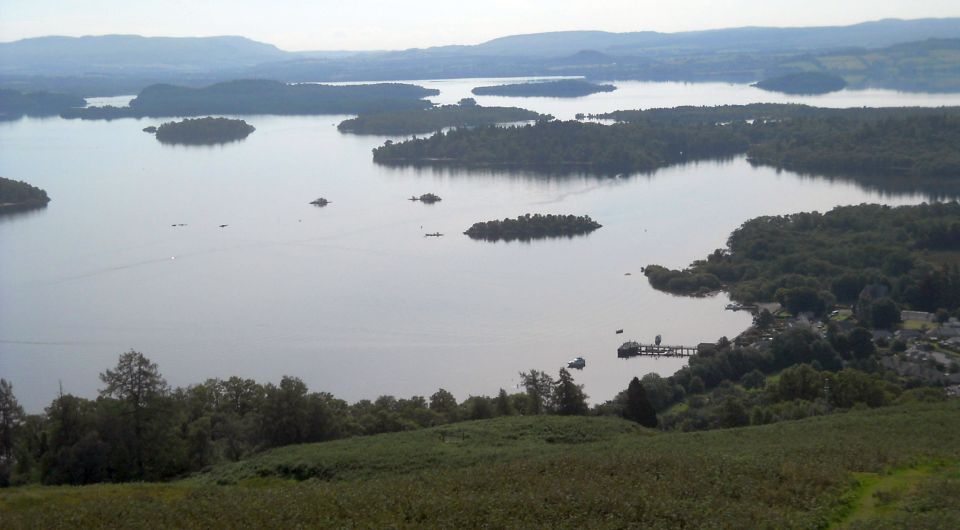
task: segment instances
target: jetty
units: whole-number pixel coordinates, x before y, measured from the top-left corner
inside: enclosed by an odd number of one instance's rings
[[[619,347],[617,351],[618,358],[628,358],[640,356],[653,357],[691,357],[698,353],[698,347],[651,344],[644,344],[634,341],[628,341]]]

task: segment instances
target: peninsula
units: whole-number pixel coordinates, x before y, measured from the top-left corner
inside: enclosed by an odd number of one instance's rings
[[[582,80],[574,79],[522,83],[477,87],[471,91],[476,95],[486,95],[516,97],[563,97],[568,98],[581,97],[596,93],[615,91],[616,86],[608,84],[597,84]]]
[[[766,79],[750,85],[763,90],[795,95],[818,95],[843,90],[847,85],[846,81],[840,76],[819,72],[803,72]]]
[[[24,182],[0,177],[0,212],[44,207],[50,200],[45,190],[36,187]]]
[[[361,115],[341,122],[337,129],[345,133],[395,135],[408,134],[429,133],[452,127],[465,127],[529,121],[552,118],[551,116],[515,107],[485,107],[477,105],[472,98],[465,98],[456,105],[446,105],[424,109],[411,109]]]
[[[246,115],[255,114],[290,115],[357,114],[428,108],[433,104],[421,98],[439,94],[439,91],[402,83],[379,83],[358,85],[290,84],[267,80],[236,80],[198,88],[159,84],[146,87],[130,102],[129,107],[94,107],[70,110],[62,113],[63,118],[106,119],[129,117],[157,117],[220,114]]]

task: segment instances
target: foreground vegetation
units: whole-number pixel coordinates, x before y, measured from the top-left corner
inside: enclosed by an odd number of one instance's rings
[[[177,122],[168,122],[161,125],[155,130],[156,138],[162,143],[173,144],[202,145],[224,143],[244,139],[256,129],[243,120],[235,119],[205,117],[207,118],[187,119]]]
[[[389,143],[374,150],[374,159],[377,163],[519,167],[571,171],[588,171],[608,174],[647,171],[686,161],[746,154],[754,162],[798,171],[845,175],[869,181],[887,177],[923,185],[960,184],[960,110],[953,108],[929,109],[819,109],[797,105],[750,105],[706,108],[685,107],[644,111],[623,111],[594,117],[622,120],[612,126],[575,122],[545,122],[519,127],[458,130],[399,143]]]
[[[474,239],[483,239],[489,241],[531,240],[552,237],[568,237],[589,233],[603,226],[587,216],[527,214],[513,219],[495,220],[475,223],[464,233]]]
[[[960,251],[960,203],[951,202],[897,207],[870,205],[839,207],[823,214],[817,212],[757,218],[746,222],[729,237],[726,248],[718,250],[681,271],[655,266],[646,266],[645,273],[655,288],[681,294],[717,289],[723,284],[734,299],[744,302],[778,301],[794,312],[810,311],[819,314],[834,303],[855,304],[867,285],[881,285],[889,300],[906,308],[954,313],[960,310],[960,270],[955,259]]]
[[[405,134],[428,133],[451,127],[464,127],[537,120],[550,118],[535,112],[515,107],[485,107],[476,105],[472,99],[464,99],[457,105],[447,105],[426,109],[405,110],[363,115],[343,121],[338,126],[338,130],[349,133],[395,135]]]
[[[225,466],[189,480],[166,484],[101,485],[81,487],[24,487],[0,491],[0,523],[4,528],[141,527],[235,528],[276,526],[437,528],[496,527],[606,528],[633,526],[648,528],[816,528],[849,521],[856,528],[867,527],[886,514],[870,509],[863,499],[879,499],[895,510],[887,524],[908,520],[932,528],[949,528],[958,517],[956,464],[960,459],[960,445],[948,442],[960,437],[960,402],[903,406],[759,427],[707,432],[654,435],[623,420],[586,418],[505,418],[460,424],[457,430],[434,429],[276,450],[248,462]],[[914,489],[896,495],[872,495],[877,483],[915,468]]]
[[[422,109],[432,105],[422,97],[437,95],[438,91],[408,84],[392,83],[341,86],[313,84],[289,84],[266,80],[239,80],[220,83],[201,88],[194,88],[160,84],[146,87],[130,102],[129,107],[93,107],[66,111],[61,115],[66,118],[99,119],[111,119],[129,117],[191,116],[217,114],[249,115],[255,114],[303,115],[326,114],[351,114],[372,113],[408,109]]]
[[[25,209],[45,206],[50,200],[45,190],[36,187],[24,182],[0,177],[0,211],[18,209]]]
[[[596,93],[615,91],[616,86],[608,84],[598,84],[576,79],[565,79],[561,80],[532,82],[477,87],[471,90],[474,95],[486,95],[520,97],[580,97]]]

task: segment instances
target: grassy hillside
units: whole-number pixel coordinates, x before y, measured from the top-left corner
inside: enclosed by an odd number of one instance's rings
[[[179,482],[164,484],[101,485],[82,487],[27,487],[0,491],[0,527],[203,527],[207,528],[290,527],[467,528],[471,527],[608,528],[765,528],[888,527],[908,520],[929,528],[951,528],[960,516],[960,443],[960,400],[940,404],[885,408],[750,428],[692,433],[656,434],[619,420],[598,418],[510,417],[418,431],[283,448]]]

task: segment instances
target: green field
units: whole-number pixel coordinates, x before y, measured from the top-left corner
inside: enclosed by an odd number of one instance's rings
[[[618,419],[579,417],[506,417],[415,431],[282,448],[173,483],[47,487],[33,486],[0,490],[0,528],[260,528],[264,527],[455,528],[847,528],[952,528],[960,518],[960,400],[941,403],[882,408],[747,428],[690,433],[658,433]]]

